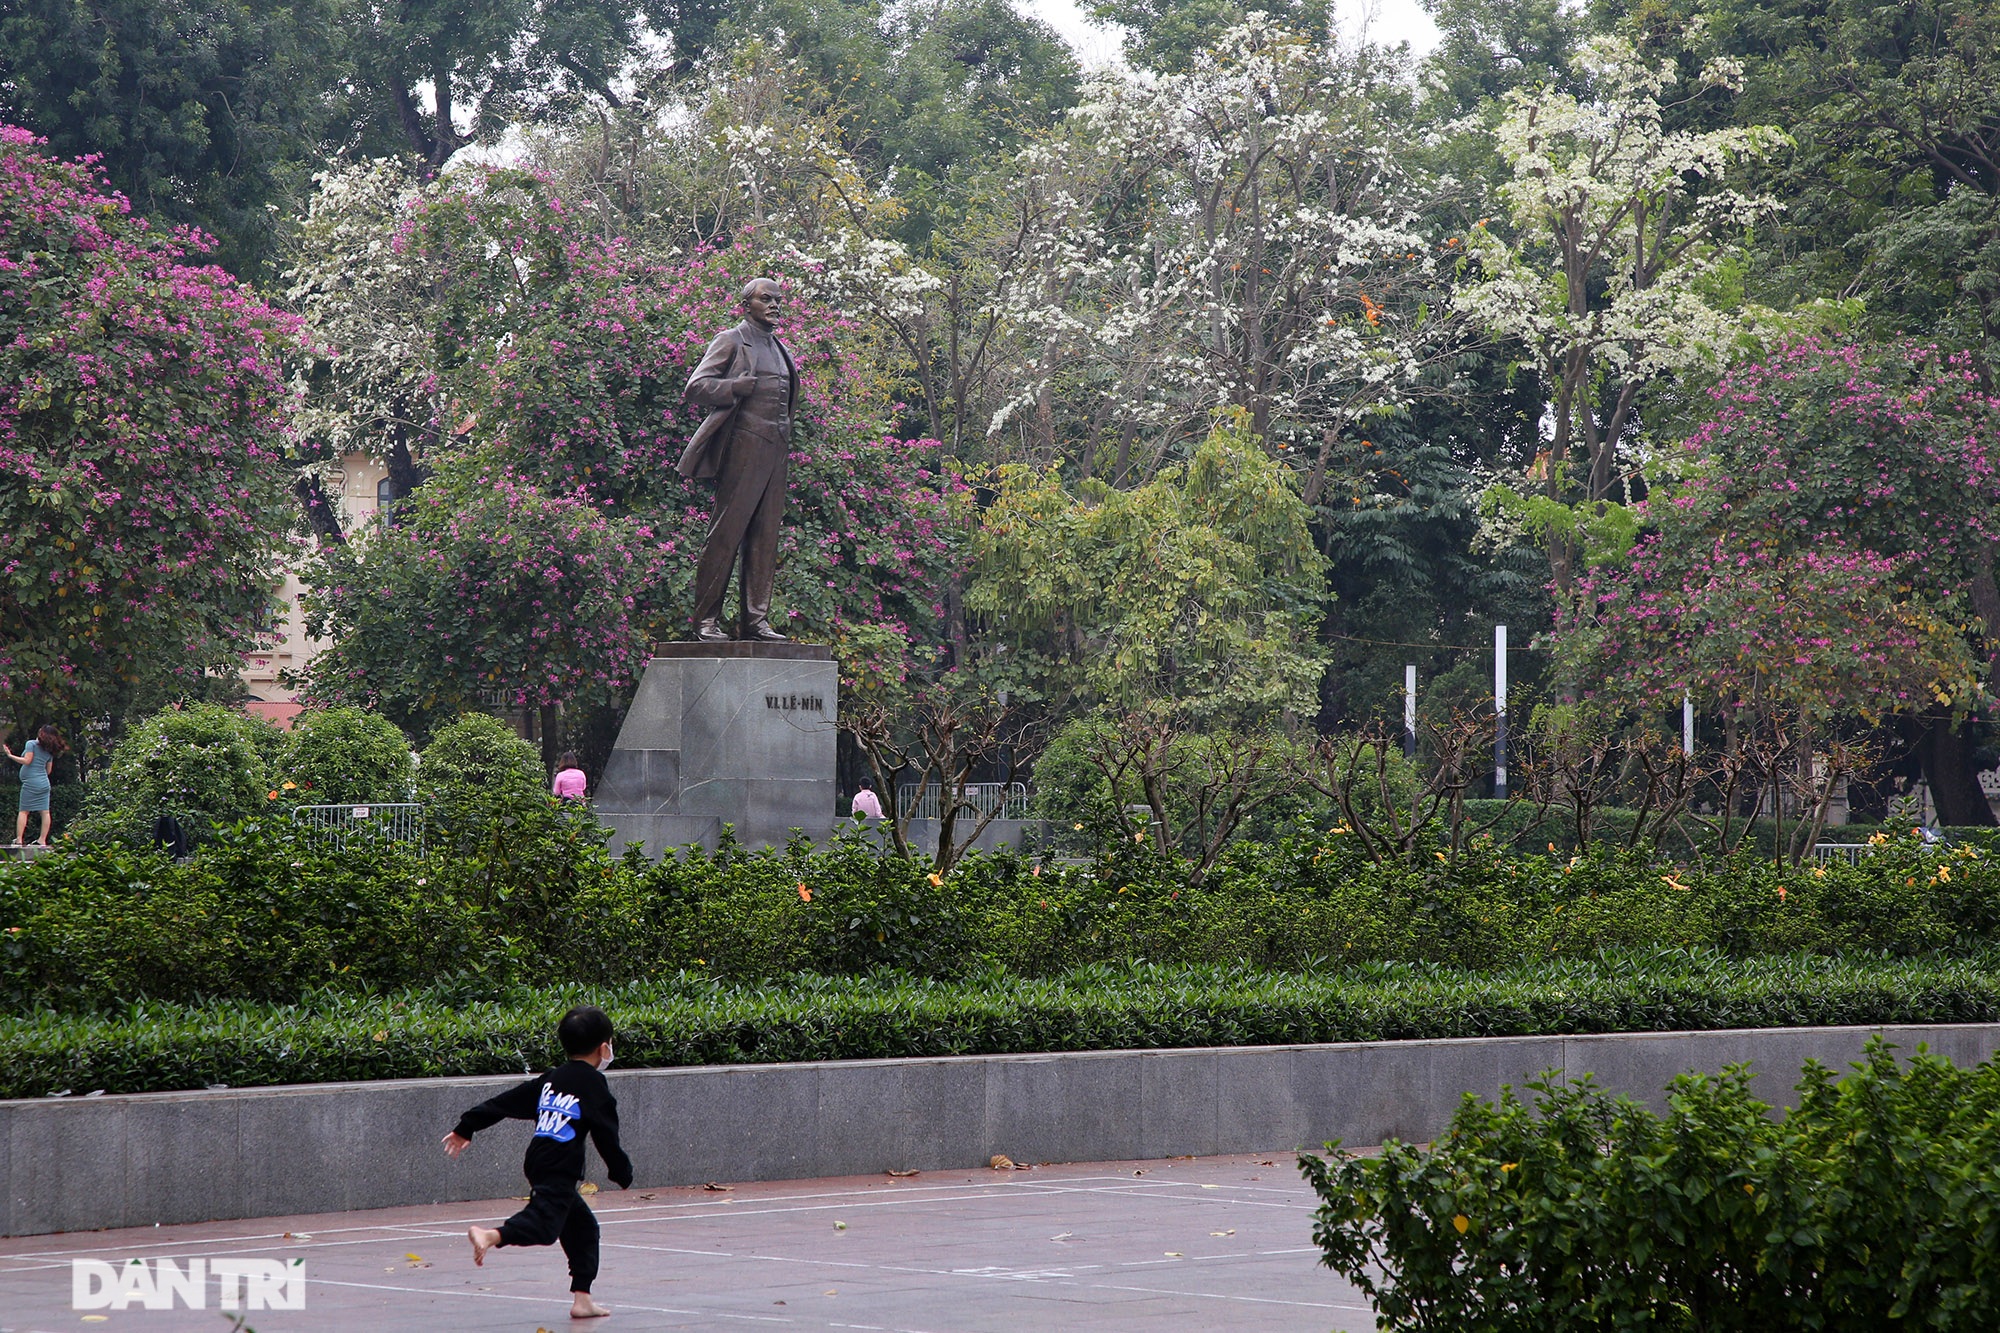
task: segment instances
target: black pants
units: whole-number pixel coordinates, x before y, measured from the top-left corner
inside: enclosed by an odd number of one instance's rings
[[[767,623],[773,594],[777,556],[787,498],[789,442],[739,433],[726,442],[727,450],[718,474],[715,515],[697,566],[694,590],[694,616],[697,622],[721,617],[730,574],[740,553],[742,561],[741,588],[751,627]]]
[[[526,1206],[500,1226],[500,1246],[542,1246],[559,1242],[570,1266],[572,1292],[589,1292],[599,1269],[599,1228],[591,1209],[582,1201],[574,1181],[531,1183],[531,1196]]]

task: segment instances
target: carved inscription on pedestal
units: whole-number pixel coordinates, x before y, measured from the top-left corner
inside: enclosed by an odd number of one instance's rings
[[[765,694],[766,709],[778,711],[798,711],[822,714],[826,712],[823,696],[817,695],[782,694]]]

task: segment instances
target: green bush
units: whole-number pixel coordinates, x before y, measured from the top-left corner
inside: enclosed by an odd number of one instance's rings
[[[417,779],[418,798],[426,807],[427,819],[434,828],[478,833],[515,806],[534,804],[547,793],[545,778],[536,749],[498,719],[482,714],[466,714],[437,730],[421,753]]]
[[[385,718],[350,706],[309,709],[296,717],[272,771],[277,786],[293,801],[305,804],[365,804],[403,802],[411,799],[413,772],[410,747],[402,732]]]
[[[114,838],[135,844],[149,842],[154,819],[164,814],[179,819],[192,841],[208,837],[211,827],[261,815],[272,789],[266,755],[283,743],[276,727],[239,709],[217,704],[203,703],[163,710],[132,727],[115,748],[108,769],[91,778],[77,835],[94,839]]]
[[[2000,1187],[2000,1069],[1989,1063],[1968,1071],[1921,1052],[1903,1070],[1878,1038],[1858,1071],[1837,1083],[1824,1067],[1808,1066],[1797,1109],[1778,1120],[1750,1094],[1747,1067],[1675,1079],[1664,1117],[1585,1083],[1536,1082],[1532,1109],[1508,1091],[1497,1105],[1469,1096],[1445,1135],[1428,1148],[1386,1143],[1378,1158],[1301,1156],[1301,1167],[1322,1200],[1314,1233],[1324,1261],[1368,1295],[1384,1330],[1455,1329],[1475,1333],[1562,1333],[1634,1328],[1690,1333],[1913,1328],[1982,1332],[2000,1325],[2000,1277],[1994,1261]]]
[[[65,1090],[121,1092],[356,1079],[518,1073],[554,1061],[554,1023],[573,1003],[600,1003],[618,1024],[619,1064],[643,1068],[722,1063],[1832,1024],[1988,1022],[2000,1019],[2000,980],[1989,958],[1954,960],[1726,959],[1714,954],[1664,952],[1555,963],[1491,974],[1406,965],[1376,965],[1315,974],[1260,973],[1236,968],[1090,967],[1040,979],[996,971],[952,981],[883,973],[865,977],[787,976],[765,984],[739,984],[685,971],[616,986],[545,982],[509,987],[473,971],[438,986],[390,993],[318,990],[295,1004],[142,1002],[82,1015],[38,1010],[0,1019],[0,1097],[40,1096]]]
[[[1796,954],[1969,954],[2000,944],[2000,861],[1971,848],[1933,849],[1910,837],[1885,842],[1857,864],[1784,869],[1748,856],[1699,872],[1654,864],[1643,854],[1509,856],[1492,844],[1410,865],[1376,865],[1335,832],[1232,847],[1198,887],[1148,843],[1112,840],[1090,861],[1038,864],[1010,854],[971,856],[935,882],[925,864],[882,855],[864,835],[752,854],[733,845],[660,862],[609,856],[606,832],[587,810],[535,790],[430,836],[422,853],[364,838],[342,847],[320,846],[275,817],[253,821],[179,864],[96,843],[0,871],[0,926],[20,926],[16,955],[0,957],[0,993],[59,1007],[155,997],[292,996],[325,980],[306,959],[325,957],[332,975],[355,987],[411,984],[472,965],[495,977],[613,984],[686,968],[745,982],[802,971],[849,975],[887,967],[942,978],[998,969],[1040,977],[1091,964],[1227,965],[1291,972],[1397,960],[1496,971],[1538,960],[1589,958],[1606,949],[1699,948],[1738,958]],[[428,903],[454,923],[436,942],[431,918],[372,907],[383,901]],[[226,960],[234,949],[256,966],[195,965],[190,956]],[[281,890],[259,915],[237,906]],[[298,919],[324,934],[298,944]]]
[[[478,910],[433,889],[423,866],[405,845],[385,841],[345,852],[318,844],[280,817],[216,828],[194,858],[178,864],[159,851],[114,842],[40,860],[0,878],[0,918],[8,932],[0,956],[0,996],[13,1004],[112,1004],[148,997],[183,999],[227,995],[278,998],[329,985],[406,985],[463,972],[508,974],[508,941]]]

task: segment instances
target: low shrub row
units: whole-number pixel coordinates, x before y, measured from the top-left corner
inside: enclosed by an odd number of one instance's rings
[[[602,1004],[617,1022],[619,1064],[645,1068],[720,1063],[1775,1026],[2000,1021],[2000,978],[1989,959],[1833,959],[1798,957],[1734,961],[1708,951],[1607,955],[1488,974],[1414,965],[1376,965],[1308,975],[1155,966],[1093,967],[1041,979],[1000,972],[962,979],[789,977],[770,985],[739,985],[687,973],[618,987],[550,985],[496,992],[432,988],[380,995],[325,992],[290,1005],[231,1002],[191,1006],[148,1002],[97,1015],[41,1011],[0,1020],[0,1096],[139,1091],[430,1076],[520,1073],[559,1059],[551,1037],[556,1020],[572,1003]]]
[[[1965,1070],[1923,1054],[1902,1067],[1879,1041],[1862,1069],[1835,1084],[1830,1070],[1809,1067],[1797,1108],[1779,1120],[1751,1095],[1745,1070],[1676,1079],[1664,1117],[1587,1085],[1538,1083],[1532,1108],[1509,1094],[1497,1105],[1469,1098],[1446,1133],[1429,1148],[1387,1143],[1378,1157],[1300,1158],[1322,1202],[1314,1230],[1324,1261],[1367,1294],[1384,1330],[1464,1329],[1466,1333],[1561,1333],[1640,1328],[1679,1333],[1924,1329],[1985,1333],[2000,1323],[2000,1067]]]
[[[1740,956],[1804,953],[1965,951],[2000,942],[2000,861],[1971,848],[1931,849],[1912,837],[1886,841],[1858,864],[1782,870],[1747,857],[1699,872],[1654,864],[1642,853],[1511,855],[1491,845],[1384,866],[1365,859],[1338,833],[1299,831],[1272,844],[1239,844],[1195,887],[1180,864],[1122,839],[1083,863],[1038,865],[1011,855],[971,857],[942,878],[861,838],[750,856],[737,847],[660,862],[611,858],[589,813],[542,799],[446,828],[422,855],[402,843],[367,841],[332,847],[278,819],[224,828],[185,862],[116,844],[89,846],[0,872],[0,1001],[66,1008],[138,999],[289,998],[330,985],[388,989],[465,976],[487,985],[547,980],[610,985],[686,970],[744,982],[805,972],[850,976],[888,967],[916,975],[959,976],[997,967],[1022,975],[1054,975],[1089,963],[1143,962],[1305,972],[1370,960],[1420,961],[1467,968],[1501,968],[1536,959],[1588,956],[1606,948],[1700,947]]]

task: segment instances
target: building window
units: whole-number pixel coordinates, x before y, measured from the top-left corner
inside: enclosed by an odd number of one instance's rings
[[[393,506],[398,497],[394,481],[386,475],[376,485],[376,519],[384,527],[393,526]]]

